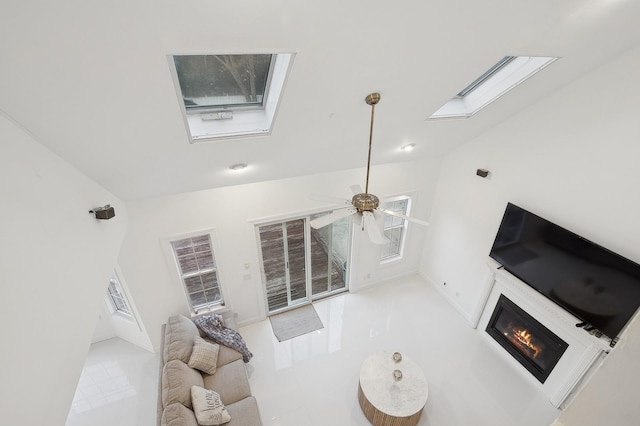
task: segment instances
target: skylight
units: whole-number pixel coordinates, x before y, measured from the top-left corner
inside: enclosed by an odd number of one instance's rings
[[[244,54],[240,55],[174,55],[169,58],[177,92],[181,102],[181,107],[192,143],[220,138],[269,134],[271,130],[288,71],[292,62],[293,54]]]
[[[469,118],[480,110],[555,61],[558,57],[510,56],[506,56],[466,87],[428,118],[430,119],[453,118]]]

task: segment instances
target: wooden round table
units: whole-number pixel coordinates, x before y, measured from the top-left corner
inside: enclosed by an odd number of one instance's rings
[[[415,426],[419,420],[428,397],[428,383],[421,368],[404,354],[399,362],[394,361],[393,352],[382,351],[369,356],[361,365],[358,393],[358,399],[363,412],[369,421],[375,426]],[[394,376],[395,369],[401,371],[402,376],[398,381]]]

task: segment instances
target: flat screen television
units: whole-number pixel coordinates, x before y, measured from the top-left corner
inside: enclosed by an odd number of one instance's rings
[[[616,338],[640,306],[640,265],[509,202],[490,252],[490,257],[496,260],[509,272],[584,322],[594,327],[610,338]]]

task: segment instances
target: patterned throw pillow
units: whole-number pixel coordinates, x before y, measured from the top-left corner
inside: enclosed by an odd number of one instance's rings
[[[195,336],[193,350],[190,358],[188,362],[188,366],[211,375],[216,372],[218,354],[220,346],[217,344],[213,344],[206,341],[199,336]]]
[[[194,385],[191,389],[193,408],[198,424],[203,426],[220,425],[229,422],[231,418],[220,398],[219,394],[212,390],[210,390]]]

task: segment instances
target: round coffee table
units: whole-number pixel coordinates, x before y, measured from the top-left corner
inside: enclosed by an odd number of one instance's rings
[[[361,367],[358,394],[358,399],[363,412],[369,421],[375,426],[415,426],[419,420],[428,397],[428,383],[421,368],[403,354],[400,361],[396,363],[393,352],[381,351],[366,358]],[[395,370],[401,371],[401,379],[397,372],[394,378]]]

